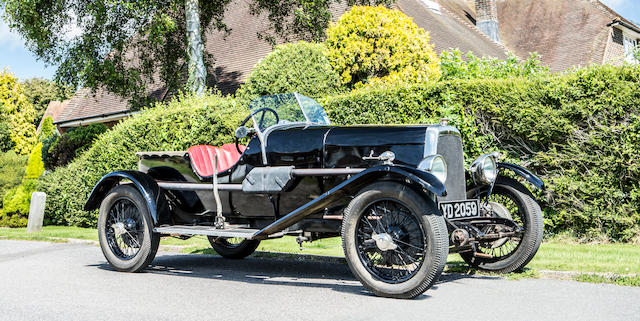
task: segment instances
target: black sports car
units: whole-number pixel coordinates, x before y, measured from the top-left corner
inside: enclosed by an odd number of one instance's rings
[[[414,298],[432,286],[444,268],[448,253],[457,251],[468,264],[481,269],[500,272],[521,270],[534,256],[541,242],[543,227],[541,210],[529,190],[512,177],[520,176],[536,188],[542,188],[543,184],[537,177],[520,166],[498,162],[499,153],[482,155],[465,171],[460,132],[445,121],[435,125],[388,126],[384,125],[337,126],[331,124],[324,109],[312,99],[296,93],[262,97],[250,103],[250,114],[236,131],[236,142],[219,147],[204,145],[193,146],[184,152],[139,152],[139,171],[120,171],[107,174],[95,187],[85,205],[86,211],[100,208],[98,226],[101,248],[109,263],[119,271],[137,272],[148,266],[156,254],[160,237],[206,235],[215,251],[227,258],[242,258],[253,253],[261,240],[293,234],[299,243],[341,235],[345,256],[350,268],[363,285],[377,295],[398,298]],[[246,147],[239,142],[249,139]],[[250,120],[253,128],[244,127]]]

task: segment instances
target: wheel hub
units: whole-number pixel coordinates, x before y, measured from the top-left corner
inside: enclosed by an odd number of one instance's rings
[[[394,250],[398,247],[397,245],[393,240],[391,236],[387,233],[381,233],[379,234],[374,234],[372,235],[372,239],[376,241],[376,246],[382,251]]]
[[[127,231],[126,227],[124,222],[117,222],[113,224],[112,227],[114,231],[115,235],[120,236],[126,233]]]

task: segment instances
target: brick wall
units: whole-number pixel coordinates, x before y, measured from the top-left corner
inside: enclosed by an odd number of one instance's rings
[[[625,59],[624,51],[623,38],[623,34],[621,30],[612,26],[610,36],[608,41],[607,48],[604,55],[603,63],[610,64],[618,66],[623,64]]]

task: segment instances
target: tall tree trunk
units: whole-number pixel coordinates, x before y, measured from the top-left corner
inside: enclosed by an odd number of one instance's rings
[[[188,55],[188,73],[187,88],[192,92],[200,94],[204,92],[206,81],[206,70],[203,57],[204,53],[204,47],[202,41],[200,22],[200,13],[198,0],[185,0],[185,9],[187,29],[187,35],[188,47],[187,51]]]

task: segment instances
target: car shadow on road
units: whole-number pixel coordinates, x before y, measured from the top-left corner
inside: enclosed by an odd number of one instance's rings
[[[170,255],[163,255],[156,257],[151,266],[144,271],[144,273],[162,274],[166,275],[207,279],[218,279],[229,281],[259,284],[265,284],[326,288],[339,292],[360,295],[373,296],[373,294],[366,290],[355,278],[345,263],[314,261],[306,261],[257,257],[249,257],[242,260],[232,260],[213,255],[174,254]],[[428,299],[430,292],[438,289],[438,287],[448,282],[454,282],[466,278],[486,278],[482,276],[475,276],[463,274],[443,274],[435,285],[427,292],[415,299]],[[92,265],[104,270],[115,271],[115,269],[106,263]]]

